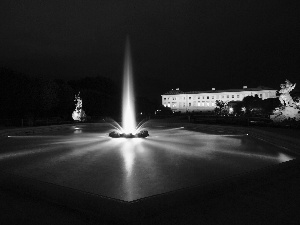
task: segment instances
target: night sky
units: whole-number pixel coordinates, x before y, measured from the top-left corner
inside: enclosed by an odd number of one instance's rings
[[[141,96],[160,99],[161,94],[177,87],[185,91],[216,89],[240,88],[244,85],[250,87],[267,86],[279,89],[279,84],[284,82],[286,78],[300,86],[300,35],[300,12],[299,1],[257,0],[198,0],[194,1],[164,0],[114,1],[86,0],[30,1],[0,0],[0,67],[5,66],[17,71],[49,78],[76,79],[88,76],[102,76],[109,77],[116,81],[122,80],[123,63],[126,35],[130,36],[132,51],[136,91]]]

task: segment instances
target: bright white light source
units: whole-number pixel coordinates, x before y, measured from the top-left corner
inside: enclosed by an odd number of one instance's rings
[[[136,126],[135,115],[134,98],[133,83],[132,72],[133,74],[132,67],[130,50],[129,39],[127,39],[126,48],[124,67],[123,94],[123,99],[122,118],[122,122],[123,132],[127,134],[131,134],[129,133],[135,134]]]

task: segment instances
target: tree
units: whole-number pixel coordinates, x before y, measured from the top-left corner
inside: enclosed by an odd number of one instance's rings
[[[0,107],[0,114],[2,118],[11,118],[15,117],[22,118],[25,116],[23,115],[32,114],[36,110],[35,106],[39,103],[37,101],[39,94],[34,94],[37,89],[40,85],[33,85],[33,79],[25,75],[6,68],[1,68],[0,71],[1,82],[0,83],[0,102],[4,107]]]
[[[90,116],[114,116],[120,114],[121,106],[121,98],[118,96],[121,96],[115,84],[111,79],[98,76],[99,77],[86,77],[82,79],[77,80],[73,80],[68,82],[75,92],[80,91],[84,100],[84,105],[86,113]]]
[[[152,113],[156,110],[157,106],[158,105],[152,102],[146,97],[136,97],[135,102],[136,109],[137,113],[143,112],[142,113],[145,115],[154,114]]]
[[[256,96],[248,96],[244,97],[241,103],[236,105],[235,109],[237,111],[235,112],[239,112],[242,114],[249,115],[247,116],[252,116],[256,114],[261,114],[262,109],[261,105],[262,106],[261,102],[262,100],[257,96],[259,95],[254,95]]]
[[[72,87],[63,80],[54,80],[54,81],[58,86],[57,99],[58,97],[58,103],[55,109],[55,113],[66,119],[71,119],[71,112],[72,112],[74,108],[74,104],[73,102],[75,93]]]
[[[216,108],[214,110],[215,114],[221,116],[221,115],[225,116],[223,115],[228,115],[228,111],[227,108],[228,102],[225,102],[221,100],[216,100]]]
[[[274,108],[278,107],[280,105],[280,101],[276,98],[271,98],[263,100],[256,95],[254,96],[246,96],[243,100],[242,102],[238,103],[234,106],[234,111],[237,115],[256,116],[267,116],[271,114]]]
[[[58,98],[58,93],[59,87],[54,81],[45,79],[39,79],[38,82],[39,84],[40,104],[41,105],[40,109],[43,114],[48,113],[52,110],[57,106],[59,101]]]
[[[169,115],[173,114],[173,112],[171,108],[170,107],[166,107],[162,105],[160,105],[156,111],[156,115]]]

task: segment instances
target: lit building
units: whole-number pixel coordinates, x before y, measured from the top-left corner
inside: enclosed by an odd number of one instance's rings
[[[215,104],[216,100],[221,100],[225,102],[233,102],[242,101],[244,97],[249,96],[253,96],[257,95],[261,99],[276,98],[276,90],[271,88],[261,86],[256,88],[248,88],[245,86],[241,89],[214,90],[216,89],[212,87],[212,90],[206,91],[195,91],[183,92],[178,88],[170,91],[162,95],[162,104],[166,107],[170,107],[174,112],[178,112],[207,111],[212,111],[216,108]]]

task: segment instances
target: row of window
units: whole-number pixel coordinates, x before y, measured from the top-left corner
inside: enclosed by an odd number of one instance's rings
[[[215,105],[215,103],[213,102],[207,102],[201,101],[203,102],[198,101],[197,106],[200,107],[200,106],[204,107],[208,106],[207,107],[211,106],[209,107],[214,107]],[[164,106],[166,107],[166,106],[174,108],[178,107],[177,106],[177,104],[175,103],[168,103],[166,104],[165,102]],[[190,101],[188,104],[189,108],[190,106],[191,108],[192,104]],[[183,107],[186,107],[185,103],[183,103]]]
[[[229,95],[225,95],[209,96],[198,96],[198,99],[215,99],[216,96],[216,99],[226,99],[224,98],[231,99],[229,98],[233,99],[235,98],[240,99],[241,96],[245,97],[246,96],[250,96],[250,94],[246,95],[242,94],[244,95],[231,95],[227,94]],[[168,100],[175,100],[178,98],[174,97],[169,97]],[[265,97],[269,97],[269,93],[265,93]],[[261,94],[257,95],[261,98],[263,97],[263,94]],[[191,100],[192,100],[192,96],[189,96],[188,99]],[[164,99],[165,100],[167,100],[166,96]],[[185,97],[183,97],[183,100],[185,100]]]

